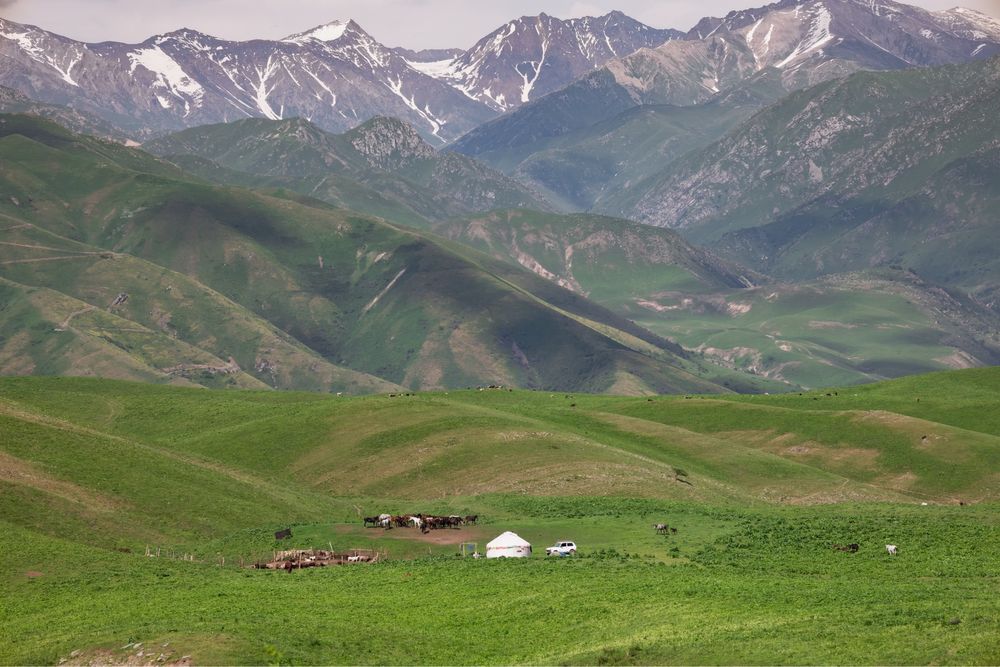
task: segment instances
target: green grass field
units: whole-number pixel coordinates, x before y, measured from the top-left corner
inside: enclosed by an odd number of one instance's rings
[[[313,664],[996,664],[1000,658],[1000,452],[999,369],[991,368],[914,377],[862,387],[776,396],[624,398],[517,391],[476,391],[350,398],[310,394],[195,389],[72,378],[8,378],[0,380],[0,663]],[[380,563],[292,573],[240,569],[241,565],[288,547],[380,550],[388,557]],[[478,526],[430,532],[363,528],[359,517],[384,511],[479,514]],[[459,542],[485,543],[504,530],[516,530],[536,547],[528,561],[498,562],[458,558]],[[570,538],[581,547],[576,559],[546,559],[543,547]],[[278,545],[272,532],[290,526],[294,537]],[[678,529],[668,536],[654,534],[658,521]],[[831,546],[859,542],[855,555]],[[885,544],[899,545],[899,556],[888,556]]]

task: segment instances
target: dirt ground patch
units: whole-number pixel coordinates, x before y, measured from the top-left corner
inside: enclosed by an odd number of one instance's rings
[[[44,576],[42,572],[34,571],[27,571],[26,573],[25,571],[25,576],[30,579],[37,578]]]
[[[414,528],[395,528],[388,530],[380,528],[367,528],[362,534],[353,526],[336,526],[336,532],[344,534],[361,534],[372,539],[384,539],[407,540],[436,545],[458,545],[464,542],[473,542],[482,539],[485,535],[482,530],[475,528],[467,528],[455,529],[445,528],[423,533]]]
[[[120,666],[141,667],[145,666],[168,667],[189,667],[192,663],[192,657],[188,655],[182,655],[168,644],[154,644],[147,646],[141,643],[127,645],[119,649],[109,649],[103,648],[75,651],[59,661],[59,665],[66,665],[94,667],[103,666]]]

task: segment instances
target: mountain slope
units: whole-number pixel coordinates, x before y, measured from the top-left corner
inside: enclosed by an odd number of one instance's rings
[[[776,211],[788,211],[819,196],[842,192],[884,200],[917,184],[949,161],[989,146],[997,136],[997,125],[988,110],[1000,93],[1000,58],[966,65],[891,73],[860,73],[796,93],[754,117],[719,142],[668,166],[663,172],[607,201],[605,209],[627,212],[646,223],[692,229],[703,239],[738,227],[751,227],[770,220]],[[913,145],[926,147],[916,152]]]
[[[603,199],[659,171],[685,154],[708,145],[757,111],[784,96],[784,91],[772,72],[766,72],[743,85],[700,104],[685,106],[649,104],[633,106],[611,118],[554,137],[541,137],[523,144],[518,136],[521,127],[510,127],[513,134],[508,145],[502,141],[494,148],[478,154],[476,158],[493,165],[543,193],[550,200],[569,210],[590,210],[599,206]]]
[[[908,266],[930,281],[961,289],[995,304],[998,276],[994,259],[983,252],[995,235],[991,210],[998,194],[995,176],[1000,126],[993,111],[1000,99],[1000,58],[978,63],[893,73],[860,73],[794,94],[748,121],[721,141],[668,166],[663,172],[606,201],[602,208],[651,223],[684,229],[689,237],[715,243],[717,248],[751,266],[790,280],[888,265]]]
[[[419,217],[437,220],[502,207],[527,207],[545,210],[551,206],[523,185],[467,157],[452,153],[437,153],[410,125],[395,119],[377,117],[342,135],[331,135],[305,120],[272,121],[263,119],[250,119],[233,123],[195,128],[146,143],[145,149],[162,156],[191,155],[206,159],[223,167],[261,177],[307,195],[352,208],[385,215],[390,219],[419,227]],[[391,200],[397,210],[391,210],[376,200]],[[409,218],[400,211],[410,211]]]
[[[268,384],[286,377],[284,386],[312,388],[330,365],[412,388],[451,387],[490,383],[558,389],[621,392],[720,390],[720,386],[696,376],[698,365],[678,355],[680,349],[598,306],[526,272],[471,251],[349,211],[335,211],[238,189],[209,186],[142,152],[70,134],[56,126],[29,117],[9,116],[0,119],[0,189],[9,195],[0,206],[8,240],[0,271],[20,284],[58,289],[96,308],[107,308],[109,295],[130,295],[118,312],[226,358]],[[238,319],[250,317],[262,334],[241,339]],[[100,253],[125,256],[121,267],[102,268]],[[214,330],[207,308],[220,308],[219,316],[233,325]],[[202,303],[189,304],[189,291],[218,293]],[[67,245],[95,247],[99,254],[66,253]],[[286,342],[284,356],[263,334],[267,331]],[[736,387],[753,385],[733,376],[727,380]],[[334,386],[356,391],[367,388],[343,382]]]
[[[568,289],[589,297],[606,306],[615,307],[659,291],[674,290],[693,293],[751,286],[758,276],[690,245],[674,232],[641,225],[623,220],[587,215],[564,216],[527,211],[496,211],[483,216],[451,221],[434,226],[435,232],[485,251],[496,257],[517,264]]]
[[[126,143],[130,140],[125,134],[97,116],[64,106],[45,104],[32,100],[15,90],[0,85],[0,113],[16,114],[29,114],[46,118],[73,131]]]

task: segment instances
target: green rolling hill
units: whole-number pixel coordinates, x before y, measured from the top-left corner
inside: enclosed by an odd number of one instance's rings
[[[137,323],[149,341],[175,339],[205,353],[165,362],[172,354],[149,355],[137,361],[145,377],[184,378],[213,385],[244,374],[274,387],[366,392],[395,388],[442,388],[494,383],[564,390],[635,392],[694,391],[752,390],[760,381],[692,360],[679,348],[607,310],[522,269],[437,238],[318,202],[211,185],[143,152],[71,134],[57,126],[25,116],[0,117],[0,215],[5,223],[1,272],[15,291],[41,286],[83,303],[65,302],[44,317],[30,340],[9,350],[44,349],[60,322],[87,305]],[[113,331],[118,325],[86,328],[69,326],[112,354],[137,347]],[[20,363],[13,351],[7,368],[72,368],[70,358],[49,366]]]
[[[1000,453],[996,367],[918,376],[880,384],[777,396],[662,397],[654,399],[498,390],[349,397],[290,392],[210,390],[81,378],[0,378],[0,540],[6,560],[0,587],[8,617],[0,631],[0,662],[11,663],[176,661],[223,663],[360,663],[447,662],[524,663],[693,662],[709,653],[721,662],[751,662],[779,650],[772,662],[919,662],[949,655],[974,664],[989,664],[996,652],[997,476]],[[321,547],[378,549],[388,562],[292,573],[260,572],[242,567],[279,549]],[[479,525],[421,535],[417,530],[363,528],[359,517],[383,511],[478,514]],[[536,544],[536,557],[511,563],[455,558],[459,542],[484,543],[503,530],[515,530]],[[406,627],[422,618],[439,640],[399,648],[396,638],[357,632],[358,622]],[[540,546],[568,537],[579,543],[580,558],[545,559]],[[532,629],[531,640],[512,653],[508,633]],[[663,537],[651,529],[661,520],[679,531]],[[839,553],[832,544],[861,543],[857,554]],[[290,526],[294,537],[275,543],[273,531]],[[885,554],[888,543],[900,544],[897,558]],[[512,612],[496,614],[499,597]],[[322,607],[351,612],[322,614]]]
[[[992,407],[1000,372],[993,368],[931,374],[866,386],[778,396],[665,397],[654,399],[497,390],[351,398],[302,393],[197,390],[82,378],[7,378],[0,380],[0,419],[4,424],[0,452],[6,462],[1,480],[4,520],[60,537],[101,544],[103,538],[90,532],[95,519],[125,545],[136,546],[154,529],[162,540],[208,539],[271,522],[316,520],[325,512],[353,514],[354,499],[381,498],[392,504],[415,500],[487,506],[493,494],[525,494],[538,497],[601,496],[671,499],[721,504],[820,503],[851,500],[986,501],[999,498],[995,477],[1000,455],[1000,424]],[[61,515],[59,525],[46,526],[46,518]],[[204,485],[200,493],[183,490],[193,484]],[[240,505],[255,502],[258,508],[245,512]]]

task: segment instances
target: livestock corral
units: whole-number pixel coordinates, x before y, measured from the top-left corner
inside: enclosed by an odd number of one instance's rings
[[[464,526],[476,525],[479,515],[468,515],[462,516],[458,515],[438,516],[420,513],[414,514],[395,515],[383,513],[376,516],[363,517],[363,526],[375,528],[381,527],[386,530],[394,528],[417,528],[423,533],[438,529],[449,528],[460,528]]]
[[[250,567],[254,569],[283,570],[290,572],[306,568],[325,567],[333,565],[341,565],[379,562],[384,556],[382,552],[371,550],[354,550],[339,553],[330,550],[314,549],[291,549],[293,550],[276,551],[270,560],[255,563]]]

